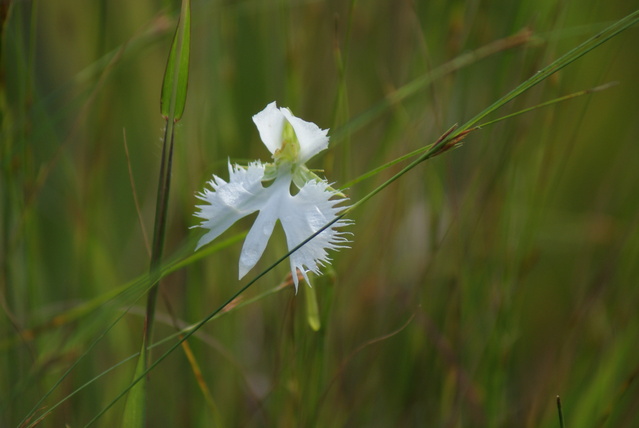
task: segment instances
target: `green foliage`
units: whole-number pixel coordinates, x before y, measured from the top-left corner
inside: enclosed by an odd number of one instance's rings
[[[624,1],[512,2],[340,2],[199,2],[192,7],[188,114],[177,126],[165,250],[149,378],[147,426],[490,426],[559,427],[556,398],[559,394],[566,427],[636,427],[639,305],[639,226],[637,118],[638,28],[615,32],[636,22],[638,16]],[[11,2],[3,17],[0,84],[0,302],[5,322],[0,323],[0,425],[84,426],[97,417],[96,426],[120,426],[130,384],[141,344],[150,257],[142,228],[153,224],[161,147],[156,142],[163,122],[157,114],[157,100],[179,10],[157,10],[157,1]],[[348,214],[354,220],[352,248],[334,254],[331,270],[295,296],[284,262],[254,282],[237,282],[238,252],[250,218],[198,253],[191,252],[200,232],[192,230],[195,194],[212,173],[225,177],[226,160],[269,159],[249,118],[273,100],[331,132],[331,146],[315,166],[357,203],[384,185],[383,189]],[[429,159],[465,130],[556,98],[613,82],[619,84],[503,120],[465,135],[462,147]],[[252,274],[256,276],[287,253],[280,233]],[[554,63],[552,76],[519,85],[571,51],[571,63]],[[179,348],[180,337],[186,337],[201,373]],[[509,93],[517,96],[494,113],[489,106]],[[390,185],[384,184],[412,160],[417,162]],[[461,126],[432,147],[456,123]],[[125,156],[123,128],[130,153]]]

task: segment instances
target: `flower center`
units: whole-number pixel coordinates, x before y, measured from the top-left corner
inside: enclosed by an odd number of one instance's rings
[[[296,163],[299,157],[300,145],[294,130],[289,122],[285,121],[282,133],[282,144],[280,148],[276,150],[273,156],[277,164],[286,163]]]

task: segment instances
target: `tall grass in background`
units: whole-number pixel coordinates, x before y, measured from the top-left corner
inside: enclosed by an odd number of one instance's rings
[[[335,254],[331,270],[314,281],[322,328],[315,332],[307,321],[304,287],[296,297],[284,266],[277,266],[188,341],[200,367],[204,390],[184,353],[175,351],[150,373],[147,426],[434,426],[559,426],[554,397],[561,395],[566,427],[632,427],[639,423],[639,387],[634,379],[639,369],[639,183],[638,30],[633,27],[510,102],[486,121],[574,92],[617,80],[617,86],[502,121],[467,135],[463,146],[416,167],[349,215],[355,220],[353,248]],[[180,2],[59,0],[55,2],[5,2],[2,6],[2,73],[0,77],[1,251],[0,426],[16,426],[35,408],[39,415],[61,402],[42,422],[41,426],[84,426],[129,386],[140,346],[149,260],[144,231],[152,228],[163,122],[157,113],[163,73]],[[227,160],[269,159],[250,118],[272,100],[330,131],[332,146],[314,165],[339,185],[349,182],[348,196],[356,202],[401,169],[400,163],[358,182],[373,169],[431,143],[456,123],[462,124],[562,54],[634,10],[628,1],[517,2],[335,1],[202,1],[192,3],[191,66],[186,111],[177,127],[164,266],[173,272],[163,279],[156,316],[154,357],[175,344],[176,329],[198,323],[247,282],[236,281],[240,242],[252,219],[240,222],[211,246],[193,255],[195,193],[213,173],[224,175]],[[443,64],[457,64],[406,98],[396,94]],[[254,272],[263,270],[288,251],[280,232]],[[125,400],[119,400],[97,421],[99,426],[119,426]],[[482,57],[484,46],[498,47]]]

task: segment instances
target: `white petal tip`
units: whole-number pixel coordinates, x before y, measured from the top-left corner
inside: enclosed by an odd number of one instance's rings
[[[238,279],[240,280],[247,274],[250,269],[251,268],[244,265],[240,262],[239,268]]]
[[[199,240],[194,250],[195,251],[197,251],[202,247],[207,244],[212,240],[206,238],[208,237],[205,235]],[[196,227],[198,226],[194,226],[192,227]]]

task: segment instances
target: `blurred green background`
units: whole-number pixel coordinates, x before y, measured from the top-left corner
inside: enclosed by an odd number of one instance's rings
[[[502,108],[502,115],[580,90],[615,81],[616,86],[492,125],[469,135],[462,147],[420,165],[352,213],[352,248],[334,254],[334,263],[324,276],[313,278],[323,326],[317,333],[308,326],[304,288],[285,287],[288,262],[270,272],[246,293],[245,300],[270,290],[277,291],[208,323],[189,341],[212,399],[202,393],[183,351],[177,350],[151,373],[148,426],[347,427],[559,427],[555,398],[561,395],[567,427],[639,427],[639,315],[639,85],[638,28],[629,29]],[[148,271],[149,256],[143,230],[152,231],[163,122],[158,110],[161,82],[179,8],[178,1],[59,0],[55,1],[3,1],[0,89],[1,244],[0,426],[17,426],[74,362],[80,362],[38,409],[43,412],[97,375],[105,374],[51,412],[39,426],[83,426],[130,384],[135,359],[103,372],[139,351],[144,310],[139,284],[109,303],[99,299]],[[312,162],[338,187],[404,154],[434,142],[450,125],[468,120],[529,76],[637,7],[631,1],[390,1],[246,1],[193,1],[191,67],[186,110],[177,130],[166,256],[190,254],[202,231],[194,228],[195,194],[214,173],[227,178],[226,161],[270,160],[250,117],[273,100],[334,135],[329,150]],[[287,252],[282,232],[276,231],[262,260],[243,281],[236,280],[240,240],[186,266],[164,279],[155,336],[158,341],[175,333],[171,313],[179,326],[194,323],[208,315],[252,277]],[[397,90],[434,69],[491,43],[498,48],[489,57],[472,59],[400,101],[393,98]],[[400,169],[396,165],[346,190],[355,202]],[[99,419],[98,426],[119,426],[124,399]],[[219,242],[249,229],[253,217],[235,225]],[[97,300],[101,304],[75,317],[75,310]],[[508,47],[509,36],[523,34],[522,43]],[[92,342],[106,331],[105,336],[83,357]],[[108,331],[110,324],[127,309],[131,309]],[[387,100],[379,115],[373,109]]]

